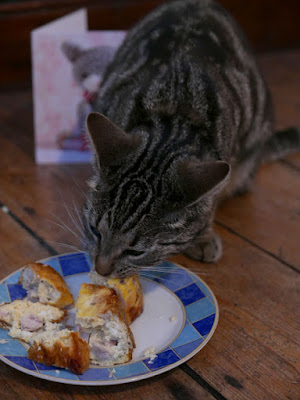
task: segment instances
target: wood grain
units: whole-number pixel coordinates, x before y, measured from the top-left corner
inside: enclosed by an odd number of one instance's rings
[[[299,191],[300,183],[300,174],[296,171],[281,163],[272,163],[261,168],[255,180],[251,193],[227,201],[217,212],[217,220],[246,237],[284,261],[299,269],[300,269],[299,230],[300,218],[299,212],[300,204],[300,195]]]
[[[288,268],[239,238],[225,230],[220,228],[218,230],[223,239],[225,248],[222,260],[214,265],[207,265],[198,263],[181,256],[174,259],[184,266],[201,269],[205,273],[202,277],[209,285],[215,294],[220,306],[220,321],[215,335],[206,347],[189,361],[188,365],[198,372],[224,396],[231,399],[296,399],[298,391],[296,383],[300,380],[299,334],[300,325],[298,303],[300,282],[300,277],[298,273]]]
[[[22,266],[28,261],[44,257],[46,253],[42,246],[22,229],[16,222],[14,222],[10,216],[6,214],[0,209],[0,236],[1,240],[0,253],[0,280]]]
[[[300,116],[299,112],[300,106],[300,50],[295,49],[284,53],[282,57],[271,53],[263,54],[258,58],[261,68],[270,87],[274,105],[276,125],[277,129],[282,129],[293,126],[300,128]],[[289,164],[295,166],[296,170],[300,171],[300,154],[298,153],[290,155],[286,158]]]
[[[12,368],[1,362],[0,365],[0,395],[2,400],[30,400],[34,399],[39,400],[96,400],[100,399],[113,400],[122,400],[126,399],[135,400],[151,400],[155,399],[174,400],[186,399],[193,400],[212,400],[215,398],[206,391],[182,371],[178,368],[163,375],[135,383],[131,383],[109,387],[100,387],[76,386],[46,381],[27,375]]]
[[[79,238],[81,229],[75,209],[84,199],[85,180],[89,174],[87,166],[48,166],[38,167],[34,165],[33,161],[13,144],[5,139],[0,138],[0,146],[5,147],[5,154],[2,160],[3,165],[9,165],[9,160],[14,159],[19,160],[10,167],[1,168],[0,175],[0,200],[30,227],[30,228],[39,233],[40,237],[45,240],[60,253],[75,251],[67,246],[70,245],[77,247],[81,245]],[[45,257],[49,254],[45,251]]]

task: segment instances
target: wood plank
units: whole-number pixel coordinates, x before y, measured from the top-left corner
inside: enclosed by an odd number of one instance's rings
[[[0,363],[0,391],[1,399],[6,400],[30,400],[34,399],[43,400],[50,400],[54,399],[59,400],[95,400],[99,399],[116,400],[132,399],[133,400],[151,400],[155,399],[174,400],[182,400],[186,399],[193,400],[212,400],[215,398],[206,391],[182,371],[178,368],[161,376],[138,382],[108,387],[76,386],[46,381],[27,375],[12,368],[3,363]]]
[[[288,263],[300,269],[299,229],[300,217],[299,213],[300,199],[299,191],[300,183],[300,176],[297,172],[283,164],[277,162],[265,166],[260,169],[251,193],[229,200],[221,206],[217,213],[217,220],[233,229],[283,260]]]
[[[49,253],[23,229],[9,216],[0,209],[0,238],[1,242],[0,251],[0,280],[17,269],[21,267],[28,262],[45,257],[49,256]]]
[[[300,127],[300,117],[299,113],[300,105],[300,99],[299,95],[300,91],[300,50],[295,49],[282,53],[281,55],[272,53],[260,55],[258,59],[263,72],[270,88],[274,103],[276,124],[277,129],[283,129],[287,127],[294,126]],[[300,152],[287,157],[288,162],[300,169]]]
[[[209,285],[215,294],[220,305],[220,316],[219,325],[211,341],[203,350],[191,359],[188,363],[194,370],[199,372],[204,379],[213,384],[222,395],[229,399],[264,399],[268,400],[291,399],[296,399],[299,393],[296,383],[300,380],[299,332],[300,326],[298,300],[300,279],[299,274],[283,265],[231,233],[221,228],[217,228],[224,241],[224,256],[220,262],[210,265],[201,264],[181,256],[174,257],[177,262],[187,267],[200,268],[206,274],[202,277]]]
[[[0,138],[0,146],[5,149],[0,163],[4,166],[0,171],[0,200],[14,212],[30,227],[40,234],[41,237],[45,240],[60,253],[73,251],[68,245],[79,246],[80,242],[78,238],[80,234],[80,227],[76,229],[70,215],[77,220],[76,210],[74,212],[75,202],[81,204],[84,198],[84,193],[80,186],[84,187],[86,177],[89,175],[87,166],[36,166],[31,159],[14,145],[5,139]],[[17,160],[15,163],[9,163],[12,159]],[[68,244],[66,246],[61,245],[56,243]]]

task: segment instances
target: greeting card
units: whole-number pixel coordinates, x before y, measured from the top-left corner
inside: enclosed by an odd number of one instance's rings
[[[82,9],[32,31],[31,37],[34,114],[35,146],[35,157],[37,163],[75,163],[88,162],[92,159],[85,131],[85,121],[88,114],[93,108],[100,89],[104,71],[125,36],[126,31],[88,31],[87,24],[87,11]]]

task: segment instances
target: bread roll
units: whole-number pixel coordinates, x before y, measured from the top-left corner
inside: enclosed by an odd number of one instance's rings
[[[127,324],[129,325],[142,313],[143,309],[143,294],[141,286],[139,279],[137,275],[126,278],[120,279],[110,278],[106,278],[100,275],[94,270],[92,270],[89,275],[91,281],[96,284],[106,286],[112,288],[116,290],[120,297],[125,310],[125,315]]]
[[[80,289],[76,305],[77,309],[76,320],[76,324],[77,330],[82,338],[88,342],[90,347],[90,354],[92,363],[105,366],[123,363],[130,361],[132,357],[132,353],[135,345],[131,330],[126,323],[124,312],[120,299],[114,289],[96,285],[83,283]]]
[[[0,305],[0,327],[8,330],[11,337],[20,339],[29,343],[36,333],[44,331],[46,329],[52,329],[51,325],[55,325],[64,319],[66,312],[56,307],[39,303],[34,303],[27,300],[16,300],[12,302]]]
[[[34,301],[39,301],[40,303],[47,304],[62,308],[72,305],[75,301],[64,280],[58,272],[50,266],[39,263],[32,263],[25,266],[19,279],[19,282],[27,292],[27,298]]]
[[[50,366],[55,365],[55,366],[69,369],[73,374],[81,374],[89,368],[90,362],[89,344],[80,338],[77,332],[66,329],[60,331],[48,332],[48,331],[38,334],[35,338],[28,351],[28,357],[32,360]]]

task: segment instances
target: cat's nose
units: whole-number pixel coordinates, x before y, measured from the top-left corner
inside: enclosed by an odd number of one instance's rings
[[[95,263],[95,270],[96,270],[98,274],[105,276],[109,275],[113,272],[114,268],[114,264],[112,259],[108,257],[98,256]]]

